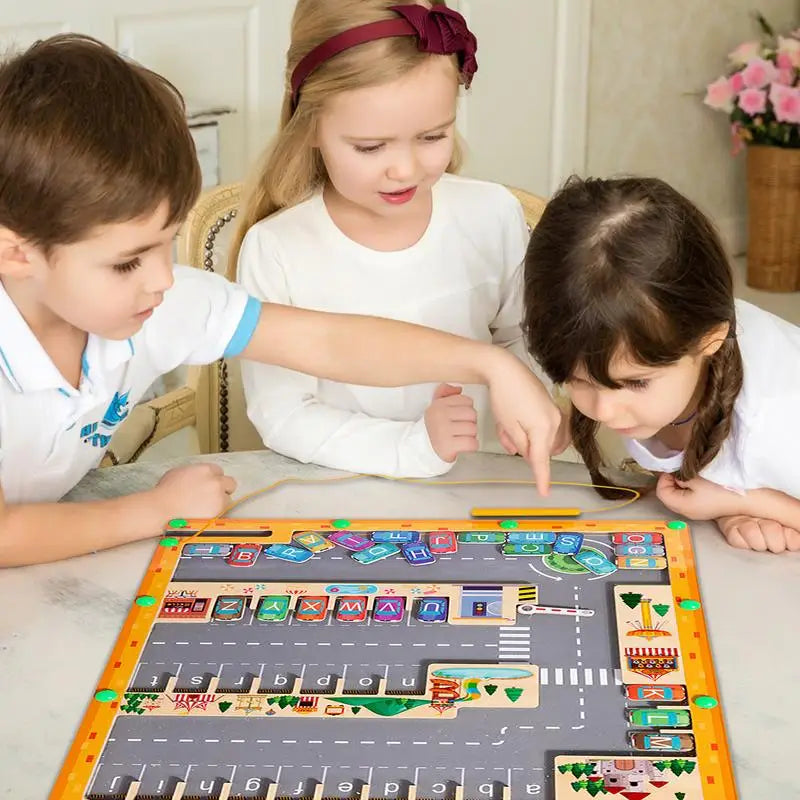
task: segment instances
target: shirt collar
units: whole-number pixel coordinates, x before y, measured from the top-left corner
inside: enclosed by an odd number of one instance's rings
[[[68,384],[22,316],[0,282],[0,369],[14,388],[21,392],[34,392],[55,389],[72,395],[76,390]],[[135,347],[133,339],[109,340],[89,334],[86,347],[82,357],[82,374],[94,381],[93,369],[100,367],[101,372],[112,369],[129,360],[134,355]]]
[[[747,425],[742,417],[740,409],[734,408],[731,431],[712,461],[699,472],[701,476],[734,492],[743,493],[747,487],[747,472],[744,459],[744,442],[748,433]],[[648,446],[647,441],[625,438],[624,443],[629,454],[643,467],[653,472],[676,472],[681,468],[683,460],[683,451],[671,451],[662,455],[655,454]]]

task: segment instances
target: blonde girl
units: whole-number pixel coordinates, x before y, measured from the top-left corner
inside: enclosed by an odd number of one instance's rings
[[[455,126],[459,85],[468,86],[476,70],[477,41],[461,16],[443,3],[395,5],[388,0],[299,0],[293,20],[280,129],[248,193],[232,261],[244,286],[257,297],[321,310],[359,312],[425,324],[467,337],[506,346],[527,360],[520,332],[520,272],[528,235],[520,204],[503,186],[455,176],[461,157]],[[249,416],[268,447],[299,460],[342,469],[402,476],[429,476],[446,472],[459,454],[481,448],[499,450],[482,388],[431,384],[385,390],[321,380],[284,369],[248,363],[242,367]],[[543,411],[552,411],[543,391]]]

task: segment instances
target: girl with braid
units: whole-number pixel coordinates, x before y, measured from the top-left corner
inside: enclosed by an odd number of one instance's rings
[[[524,284],[524,328],[530,353],[555,383],[564,385],[571,401],[571,414],[564,424],[596,483],[608,484],[595,434],[601,424],[621,435],[629,453],[641,466],[658,474],[657,497],[673,512],[695,520],[714,519],[731,546],[773,552],[800,549],[800,328],[734,297],[731,268],[714,227],[691,202],[660,180],[649,178],[571,180],[553,197],[534,231],[526,254]]]

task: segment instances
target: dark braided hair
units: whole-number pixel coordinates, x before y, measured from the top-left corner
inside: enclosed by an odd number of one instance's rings
[[[665,367],[696,351],[704,339],[716,329],[727,326],[729,334],[716,352],[706,358],[706,384],[678,477],[689,480],[714,458],[730,432],[733,407],[742,385],[743,368],[736,333],[732,272],[725,251],[712,224],[690,201],[661,180],[653,178],[583,179],[572,177],[552,198],[533,232],[525,259],[524,300],[524,328],[528,349],[555,384],[566,383],[580,366],[597,383],[613,389],[622,388],[608,373],[611,361],[622,348],[635,362],[652,367]],[[571,422],[573,443],[585,462],[594,483],[610,483],[602,473],[603,459],[596,438],[598,423],[572,407]],[[601,494],[614,498],[622,493],[604,489]]]

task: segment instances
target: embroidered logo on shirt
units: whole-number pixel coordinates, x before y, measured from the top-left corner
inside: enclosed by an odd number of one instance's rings
[[[84,443],[97,447],[106,447],[109,443],[115,429],[127,416],[129,412],[128,403],[129,391],[121,395],[117,392],[114,396],[101,421],[85,425],[81,430],[80,434]]]

